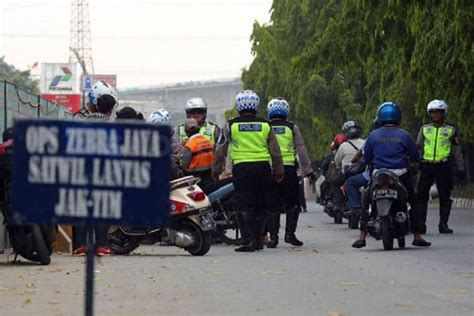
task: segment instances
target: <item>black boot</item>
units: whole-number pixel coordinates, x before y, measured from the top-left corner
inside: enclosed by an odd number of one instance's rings
[[[255,236],[254,240],[255,250],[263,250],[263,243],[262,238],[266,231],[267,218],[266,213],[265,215],[257,216],[256,219],[256,223]]]
[[[279,239],[278,235],[280,224],[280,212],[273,212],[275,213],[270,213],[268,217],[267,225],[270,235],[270,240],[267,244],[267,248],[274,248],[278,245]]]
[[[294,246],[302,246],[303,242],[297,239],[295,235],[295,233],[299,216],[299,207],[291,207],[286,210],[286,216],[285,241],[287,243],[289,243]]]
[[[234,249],[237,252],[255,252],[255,240],[254,242],[255,234],[255,220],[253,216],[246,212],[239,212],[237,216],[238,223],[241,233],[243,242],[242,245]]]
[[[440,216],[439,229],[439,233],[444,234],[452,234],[454,231],[448,227],[448,222],[451,210],[452,202],[452,200],[448,200],[450,201],[440,203]]]

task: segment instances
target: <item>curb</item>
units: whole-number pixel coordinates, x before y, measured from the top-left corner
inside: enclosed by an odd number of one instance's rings
[[[452,202],[452,207],[459,208],[474,209],[474,199],[464,198],[452,198],[453,204]],[[430,206],[439,206],[439,200],[437,199],[433,200],[432,199],[429,203]]]
[[[474,199],[464,198],[453,198],[453,207],[465,208],[469,208],[474,209]]]

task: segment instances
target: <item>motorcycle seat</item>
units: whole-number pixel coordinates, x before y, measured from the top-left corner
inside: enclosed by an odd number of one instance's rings
[[[181,178],[180,178],[170,181],[170,190],[173,190],[179,188],[193,185],[199,182],[200,180],[201,179],[193,176],[186,176]]]

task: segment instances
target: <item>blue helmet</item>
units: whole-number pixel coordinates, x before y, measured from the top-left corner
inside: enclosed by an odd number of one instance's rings
[[[236,104],[236,109],[239,113],[243,111],[255,111],[256,113],[260,100],[258,96],[254,91],[250,90],[245,90],[238,93],[235,98]]]
[[[377,119],[381,125],[382,125],[386,123],[390,123],[399,124],[401,120],[401,110],[399,106],[394,102],[392,102],[388,101],[390,102],[385,102],[381,104],[378,108],[377,113]]]
[[[288,103],[285,99],[281,98],[274,98],[268,103],[267,108],[267,114],[269,119],[271,119],[277,116],[287,118],[289,114],[290,110],[289,104]]]

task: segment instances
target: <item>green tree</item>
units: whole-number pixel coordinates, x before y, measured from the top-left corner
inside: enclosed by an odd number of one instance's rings
[[[32,80],[30,70],[21,71],[16,69],[13,65],[8,64],[5,60],[5,57],[0,57],[0,79],[3,79],[12,83],[34,94],[40,94],[39,88],[39,84],[38,80]]]
[[[271,22],[265,26],[255,22],[251,38],[254,61],[241,75],[245,88],[253,89],[260,95],[263,103],[276,96],[286,97],[292,107],[291,116],[300,126],[313,159],[320,159],[328,150],[328,145],[345,120],[353,119],[361,122],[366,133],[370,130],[378,105],[384,101],[396,101],[401,106],[403,113],[402,126],[415,135],[421,124],[427,117],[425,109],[428,102],[435,98],[445,99],[450,106],[449,119],[460,128],[465,137],[465,141],[474,142],[472,103],[474,96],[473,86],[474,52],[472,37],[474,33],[474,2],[466,0],[415,1],[385,0],[378,1],[364,0],[274,0],[271,13]]]

